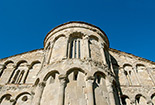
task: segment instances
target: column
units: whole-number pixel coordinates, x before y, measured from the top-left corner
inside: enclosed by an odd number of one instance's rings
[[[151,71],[150,68],[146,68],[147,71],[149,76],[151,79],[154,85],[155,85],[155,80],[150,71]]]
[[[65,53],[64,51],[65,55],[63,58],[64,59],[69,58],[68,54],[69,56],[69,48],[70,50],[69,45],[69,37],[66,37],[66,41],[65,46],[66,44],[65,49]]]
[[[5,68],[6,68],[5,65],[1,64],[0,65],[0,77],[1,77]]]
[[[106,58],[104,50],[104,44],[102,43],[101,42],[100,49],[102,55],[103,63],[104,64],[106,65],[107,63],[106,62]]]
[[[49,47],[49,52],[46,53],[48,53],[47,58],[47,64],[50,64],[51,62],[52,54],[54,43],[52,41]]]
[[[107,79],[106,80],[106,84],[109,95],[110,105],[116,105],[115,100],[114,93],[112,79],[111,81]]]
[[[90,59],[89,44],[88,42],[89,38],[90,37],[86,36],[84,38],[84,49],[82,49],[84,53],[83,52],[84,55],[85,60],[86,59]]]
[[[46,84],[45,82],[43,82],[39,83],[39,84],[36,88],[35,97],[34,95],[33,101],[33,105],[40,105],[42,95],[44,88]]]
[[[22,85],[23,84],[25,83],[29,73],[29,69],[30,70],[32,65],[30,66],[31,65],[27,65],[27,68],[26,66],[24,74],[21,81]]]
[[[147,105],[154,105],[152,101],[150,100],[148,100],[147,103]]]
[[[60,75],[59,78],[60,83],[59,90],[59,96],[58,105],[64,105],[65,99],[65,89],[67,81],[67,77],[64,75]]]
[[[88,78],[87,76],[86,88],[87,86],[87,99],[88,97],[87,104],[90,105],[94,105],[95,101],[95,99],[94,101],[95,97],[93,93],[94,93],[93,90],[93,83],[95,78],[93,76],[89,76]]]
[[[140,86],[142,84],[137,74],[136,70],[136,68],[137,70],[136,65],[133,69],[134,72]]]
[[[132,105],[136,105],[134,98],[133,100],[132,98],[130,104]]]

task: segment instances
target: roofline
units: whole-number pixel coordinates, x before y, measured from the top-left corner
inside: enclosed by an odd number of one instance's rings
[[[96,26],[92,24],[86,22],[78,21],[70,21],[65,23],[64,23],[57,26],[48,32],[44,39],[44,46],[45,44],[45,40],[51,32],[60,27],[68,24],[74,23],[85,24],[93,27],[96,28],[104,34],[108,42],[107,41],[109,47],[109,41],[107,36],[103,30]]]
[[[129,57],[129,55],[134,57],[137,58],[137,59],[148,63],[155,64],[155,62],[141,57],[134,55],[130,53],[125,52],[111,48],[109,48],[109,52],[110,51],[117,53],[121,53],[125,55],[128,55]]]
[[[37,49],[29,51],[28,51],[18,54],[17,54],[3,58],[0,59],[0,61],[3,60],[13,57],[24,54],[33,52],[41,50],[43,50],[43,48],[39,48],[41,49]]]

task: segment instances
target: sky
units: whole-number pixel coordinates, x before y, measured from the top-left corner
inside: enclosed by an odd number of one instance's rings
[[[131,53],[137,56],[153,61],[155,61],[155,27],[155,0],[0,0],[0,47],[1,45],[0,54],[0,59],[14,55],[33,50],[43,48],[43,42],[46,35],[51,29],[57,26],[66,22],[73,21],[83,21],[97,26],[101,28],[107,35],[110,42],[110,47],[124,52]]]

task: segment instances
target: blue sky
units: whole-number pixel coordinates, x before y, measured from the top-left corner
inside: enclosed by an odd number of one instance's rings
[[[0,42],[1,47],[0,54],[0,58],[3,58],[17,54],[29,51],[36,49],[43,48],[43,42],[44,38],[49,31],[56,26],[69,21],[82,21],[90,23],[99,27],[106,33],[109,39],[110,43],[110,47],[115,49],[134,54],[134,55],[142,57],[150,60],[155,62],[155,46],[154,48],[155,42],[155,0],[0,0],[0,37],[1,35]]]

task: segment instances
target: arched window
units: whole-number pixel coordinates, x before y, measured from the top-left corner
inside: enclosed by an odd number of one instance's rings
[[[70,53],[70,58],[80,58],[81,56],[81,45],[80,47],[81,39],[77,37],[75,39],[74,37],[71,41],[71,43],[70,50],[71,48]]]
[[[74,33],[70,35],[71,37],[70,36],[69,47],[69,52],[68,50],[69,54],[69,58],[81,58],[81,53],[82,47],[81,49],[82,45],[82,34],[77,32],[75,33]]]
[[[28,70],[27,63],[26,61],[21,61],[17,64],[16,68],[12,73],[8,82],[9,83],[14,83],[19,84],[20,83],[24,83],[24,78],[26,73],[24,72]]]
[[[21,81],[23,77],[25,71],[23,69],[21,73],[20,73],[16,82],[17,83],[19,84]]]

